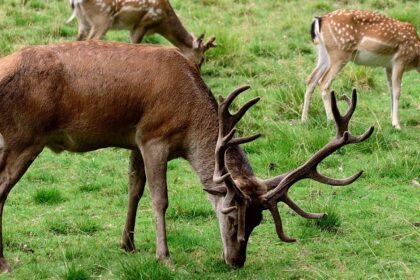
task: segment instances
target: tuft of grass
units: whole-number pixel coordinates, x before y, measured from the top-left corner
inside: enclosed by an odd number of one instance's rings
[[[101,182],[98,182],[96,181],[94,182],[83,184],[79,187],[79,191],[82,192],[90,193],[91,192],[97,192],[103,188],[103,186]]]
[[[66,271],[64,275],[63,274],[63,279],[68,280],[87,280],[91,279],[91,278],[85,269],[81,268],[82,267],[77,267],[73,264],[70,264],[72,265],[68,266]]]
[[[330,209],[327,211],[327,215],[320,219],[318,219],[314,220],[314,224],[322,230],[330,232],[338,232],[339,229],[341,225],[341,220],[338,214],[335,210]]]
[[[49,230],[54,234],[59,235],[66,235],[71,231],[71,227],[66,221],[60,220],[52,220],[48,225]]]
[[[53,205],[58,204],[64,201],[65,201],[65,199],[59,190],[55,189],[43,188],[37,190],[34,196],[34,200],[36,204],[42,204]]]
[[[135,257],[137,258],[122,262],[117,275],[118,279],[125,280],[165,280],[174,279],[175,277],[174,273],[170,270],[163,264],[153,259],[146,259],[139,257]]]
[[[85,233],[83,234],[91,235],[99,231],[100,229],[100,227],[94,220],[90,219],[86,218],[88,219],[80,219],[82,220],[78,222],[77,227],[80,232]]]

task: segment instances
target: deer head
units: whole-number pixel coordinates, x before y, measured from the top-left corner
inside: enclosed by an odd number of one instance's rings
[[[234,178],[229,169],[229,160],[232,150],[239,149],[239,145],[258,139],[259,134],[250,137],[234,138],[235,126],[249,108],[258,102],[259,98],[251,99],[236,113],[232,115],[229,111],[229,106],[238,95],[250,87],[241,87],[229,95],[226,100],[222,99],[218,107],[219,127],[219,134],[215,152],[215,167],[213,181],[217,186],[213,188],[204,190],[216,197],[215,202],[224,248],[225,262],[235,267],[243,267],[246,257],[246,250],[248,239],[254,228],[260,224],[263,210],[269,210],[273,217],[277,234],[280,239],[285,242],[293,242],[297,240],[287,236],[283,230],[281,218],[277,205],[280,201],[285,203],[300,216],[310,219],[316,219],[324,217],[325,213],[307,213],[296,204],[288,195],[288,191],[293,184],[306,178],[330,185],[341,186],[350,184],[362,175],[362,171],[346,179],[335,179],[324,176],[317,171],[317,167],[320,162],[344,145],[361,142],[369,138],[373,131],[373,126],[360,136],[353,136],[348,130],[348,125],[356,106],[357,98],[356,90],[354,90],[348,112],[342,117],[339,112],[334,92],[331,92],[332,108],[337,130],[336,136],[305,163],[297,168],[271,179],[265,180],[247,176]]]

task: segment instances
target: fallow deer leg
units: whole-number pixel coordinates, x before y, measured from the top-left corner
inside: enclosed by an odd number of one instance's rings
[[[390,115],[392,121],[393,111],[393,95],[392,78],[392,68],[385,68],[386,78],[387,76],[388,87],[390,95],[391,101],[391,106]]]
[[[136,44],[141,43],[146,33],[146,29],[144,27],[140,26],[132,30],[130,36],[131,43]]]
[[[328,57],[326,53],[325,47],[320,44],[318,47],[318,64],[309,77],[307,82],[307,86],[305,94],[302,114],[301,121],[304,122],[308,119],[309,109],[313,93],[315,88],[319,81],[324,75],[328,68]]]
[[[399,101],[401,90],[401,83],[404,70],[404,69],[403,65],[397,64],[393,66],[392,71],[392,112],[392,126],[397,129],[401,129],[398,117],[398,113]]]
[[[33,146],[23,149],[16,150],[10,149],[5,154],[4,152],[3,157],[7,157],[0,160],[4,162],[3,167],[0,172],[0,272],[10,272],[11,268],[4,257],[3,250],[2,225],[2,218],[4,205],[6,200],[9,193],[13,187],[22,176],[36,157],[43,149],[43,145],[39,145],[37,146]]]
[[[105,35],[112,24],[112,22],[109,18],[101,16],[96,16],[96,17],[92,19],[90,23],[91,27],[90,33],[89,34],[87,38],[89,40],[96,40],[101,39]]]
[[[77,41],[81,41],[86,40],[87,37],[90,32],[91,28],[89,24],[86,20],[78,18],[78,34],[76,38]]]
[[[141,146],[141,150],[144,161],[147,180],[151,193],[156,220],[156,232],[157,242],[156,255],[157,259],[169,264],[171,264],[167,241],[165,215],[168,205],[167,181],[166,176],[168,155],[167,144],[162,144],[156,141],[150,141],[150,142]]]
[[[322,98],[324,106],[328,120],[333,120],[333,114],[331,108],[331,103],[330,86],[332,82],[336,76],[341,70],[344,66],[348,60],[350,58],[351,54],[342,55],[344,54],[337,55],[331,54],[329,59],[330,63],[328,70],[322,78],[320,82],[320,87],[322,94]]]
[[[146,181],[146,176],[145,172],[143,159],[140,153],[141,152],[137,150],[131,152],[130,160],[129,175],[129,190],[128,211],[125,226],[123,233],[121,244],[121,248],[128,252],[131,252],[135,250],[134,237],[134,233],[138,204],[143,194]]]

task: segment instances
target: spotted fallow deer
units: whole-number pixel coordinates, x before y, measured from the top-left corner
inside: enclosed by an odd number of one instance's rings
[[[132,43],[140,43],[146,34],[158,33],[167,39],[174,45],[180,49],[183,54],[199,67],[204,63],[204,53],[209,49],[215,46],[215,37],[212,37],[204,44],[204,33],[197,38],[192,34],[187,31],[175,13],[168,0],[69,0],[74,14],[67,20],[67,24],[77,17],[79,32],[78,30],[77,40],[95,39],[100,39],[106,34],[109,29],[126,29],[130,30],[130,38]]]
[[[398,104],[400,95],[403,72],[414,69],[420,72],[420,40],[413,25],[390,18],[375,12],[341,9],[314,19],[311,30],[312,39],[318,48],[318,64],[308,79],[302,115],[302,121],[306,121],[313,92],[318,82],[322,93],[322,97],[328,119],[332,119],[329,90],[331,84],[334,78],[348,61],[352,61],[357,64],[385,68],[391,95],[391,116],[393,128],[401,129],[398,117]]]
[[[349,178],[340,180],[325,177],[317,171],[318,164],[342,146],[363,141],[371,135],[373,127],[361,136],[352,136],[348,130],[348,124],[356,106],[356,92],[348,113],[341,117],[332,93],[332,110],[337,126],[336,137],[305,163],[296,169],[270,179],[263,180],[255,177],[246,155],[238,145],[256,139],[259,135],[234,139],[235,126],[251,106],[258,102],[258,98],[250,100],[237,113],[231,114],[229,108],[234,99],[249,87],[242,87],[236,90],[218,105],[212,94],[203,81],[197,68],[176,49],[156,46],[105,42],[101,41],[85,41],[27,48],[0,59],[0,226],[4,203],[9,193],[42,150],[47,147],[54,151],[85,152],[108,147],[117,147],[131,150],[129,181],[128,212],[120,246],[127,251],[134,251],[134,231],[137,208],[147,179],[151,194],[156,221],[157,243],[156,254],[158,259],[170,262],[165,222],[165,213],[168,206],[168,198],[166,174],[168,161],[180,157],[187,159],[198,175],[214,207],[219,222],[226,263],[236,267],[244,266],[247,242],[252,230],[262,221],[262,211],[268,209],[273,215],[277,232],[281,240],[288,242],[295,241],[284,234],[276,203],[283,201],[300,215],[306,218],[320,218],[325,215],[307,213],[297,206],[288,196],[288,190],[296,182],[306,178],[332,185],[348,185],[360,177],[361,172]],[[2,271],[11,271],[3,254],[3,243],[0,237],[0,267]]]

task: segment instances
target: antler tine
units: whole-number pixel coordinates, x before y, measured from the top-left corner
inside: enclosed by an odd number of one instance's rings
[[[286,193],[281,199],[284,203],[285,203],[293,210],[298,214],[303,217],[309,219],[318,219],[322,218],[327,215],[324,213],[309,213],[300,208]]]
[[[330,94],[331,98],[331,107],[333,115],[337,130],[337,137],[341,137],[348,129],[348,120],[347,123],[341,115],[337,105],[337,101],[334,90],[333,92],[332,90]],[[351,108],[353,104],[351,104],[350,108]]]
[[[232,116],[232,124],[233,126],[237,124],[247,111],[253,106],[260,101],[260,97],[257,97],[250,100],[241,107],[238,111],[238,112],[233,115]]]
[[[353,89],[352,93],[352,97],[350,103],[349,101],[349,106],[348,110],[344,116],[343,118],[344,118],[348,123],[351,118],[355,110],[357,103],[357,93],[356,89]]]
[[[355,136],[351,135],[348,131],[348,126],[351,118],[355,110],[357,103],[357,90],[353,88],[351,101],[348,110],[344,116],[341,116],[338,108],[336,99],[334,91],[331,92],[331,101],[332,111],[336,125],[337,131],[337,138],[344,136],[345,132],[349,133],[348,138],[345,142],[352,143],[358,143],[363,141],[370,137],[371,134],[373,133],[374,127],[372,126],[363,134],[359,136]]]
[[[231,115],[228,110],[231,104],[234,100],[238,96],[242,93],[251,88],[247,85],[244,86],[242,86],[236,89],[228,95],[228,97],[222,101],[219,105],[219,116],[220,118],[220,113],[226,114],[230,116],[232,116]]]
[[[360,171],[352,176],[342,179],[336,179],[327,177],[321,174],[317,171],[314,171],[309,177],[314,180],[318,182],[330,185],[337,186],[343,186],[348,185],[352,183],[358,179],[363,173],[363,171]]]
[[[235,138],[230,141],[229,145],[236,145],[248,143],[253,141],[259,138],[262,135],[259,133],[251,136],[250,136],[238,138]]]
[[[199,35],[197,39],[198,42],[202,42],[205,36],[205,33],[203,33]]]
[[[291,243],[296,241],[296,239],[288,237],[284,232],[283,229],[281,217],[279,211],[277,207],[277,204],[271,204],[268,208],[268,209],[271,213],[272,214],[276,229],[277,234],[280,239],[285,242]]]
[[[374,130],[374,126],[372,126],[361,135],[357,136],[349,135],[349,139],[348,142],[351,143],[357,143],[362,142],[369,138],[373,132]]]
[[[214,36],[212,37],[205,43],[203,47],[204,51],[207,51],[208,49],[217,47],[217,45],[213,42],[217,39]]]

